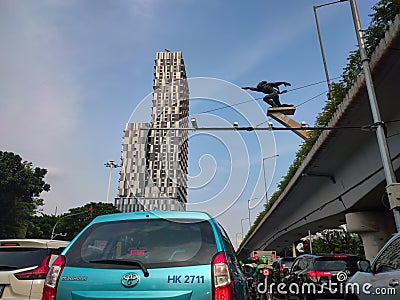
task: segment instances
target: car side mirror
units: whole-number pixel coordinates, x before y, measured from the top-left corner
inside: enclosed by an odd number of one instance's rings
[[[371,272],[371,266],[369,261],[367,260],[361,260],[357,262],[357,266],[359,271],[364,272]]]

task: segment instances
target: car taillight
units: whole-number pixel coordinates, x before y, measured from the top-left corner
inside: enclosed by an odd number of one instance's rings
[[[40,266],[32,270],[26,271],[14,274],[15,277],[20,280],[26,280],[41,279],[45,279],[49,269],[48,263],[50,259],[50,255],[49,255],[45,257]]]
[[[10,247],[20,246],[19,243],[1,243],[1,246]]]
[[[233,299],[233,286],[231,276],[226,258],[224,252],[219,252],[214,256],[212,261],[213,289],[214,300],[226,300]]]
[[[56,299],[56,295],[57,285],[59,278],[65,265],[65,257],[61,255],[57,257],[57,258],[50,269],[50,270],[47,274],[44,285],[43,291],[42,300],[54,300]]]
[[[316,282],[321,278],[319,277],[331,277],[334,275],[330,272],[318,271],[309,271],[311,272],[307,272],[308,277],[313,281]]]

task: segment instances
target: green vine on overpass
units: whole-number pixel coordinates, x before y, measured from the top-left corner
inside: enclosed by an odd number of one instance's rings
[[[348,63],[343,70],[340,81],[336,83],[332,83],[332,99],[327,101],[324,107],[317,117],[315,123],[315,127],[323,127],[328,126],[329,121],[331,120],[339,105],[342,102],[350,88],[352,87],[361,71],[362,67],[359,51],[357,50],[351,52],[347,59]],[[367,53],[369,57],[385,35],[385,33],[394,21],[396,17],[400,12],[400,0],[380,0],[371,9],[375,12],[370,15],[371,19],[369,26],[364,32],[364,36]],[[252,233],[285,189],[308,154],[317,140],[322,131],[314,130],[309,133],[309,138],[303,142],[299,150],[297,151],[295,159],[288,171],[277,186],[277,191],[271,197],[263,210],[258,216],[243,240],[241,246]]]

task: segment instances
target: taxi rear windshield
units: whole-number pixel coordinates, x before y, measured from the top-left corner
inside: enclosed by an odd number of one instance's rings
[[[132,265],[118,263],[122,261],[139,261],[147,268],[182,266],[205,264],[210,264],[212,259],[216,252],[216,243],[211,225],[208,221],[198,220],[176,220],[155,219],[151,220],[134,220],[97,223],[88,228],[76,241],[66,253],[66,266],[81,267],[131,269]],[[101,262],[107,261],[107,265]]]

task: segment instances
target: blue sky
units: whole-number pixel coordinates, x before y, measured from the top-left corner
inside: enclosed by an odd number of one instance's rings
[[[268,120],[262,113],[269,107],[260,100],[209,113],[204,112],[220,107],[223,103],[234,104],[263,96],[253,92],[245,93],[237,87],[254,86],[261,80],[290,82],[289,92],[281,97],[282,102],[298,105],[322,93],[319,97],[299,106],[293,118],[311,125],[325,103],[326,84],[322,83],[301,89],[297,88],[326,80],[324,72],[314,19],[313,7],[330,1],[295,0],[214,1],[174,0],[169,1],[153,0],[35,0],[0,0],[0,144],[2,150],[13,151],[34,164],[48,169],[47,181],[52,185],[51,192],[42,195],[45,200],[44,212],[61,213],[91,201],[105,201],[109,171],[103,164],[110,160],[120,161],[123,128],[135,109],[152,91],[153,66],[156,52],[166,49],[183,52],[188,77],[214,78],[233,92],[226,99],[214,101],[203,99],[201,93],[191,104],[190,113],[196,116],[201,127],[216,125],[229,126],[234,121],[247,122],[242,116],[252,116],[251,125]],[[252,134],[197,133],[190,138],[189,185],[196,187],[189,190],[189,204],[210,200],[203,209],[216,216],[227,230],[234,244],[242,226],[245,233],[248,229],[247,212],[247,199],[259,198],[251,201],[251,216],[252,222],[262,209],[264,185],[261,164],[262,158],[279,154],[275,159],[265,159],[269,194],[273,194],[277,184],[286,173],[302,140],[291,132],[262,133],[259,137]],[[317,9],[330,77],[335,78],[341,74],[349,52],[356,49],[356,40],[349,4],[345,2]],[[363,28],[367,27],[372,6],[377,0],[358,0],[358,7]],[[118,173],[114,170],[110,198],[117,195]],[[229,205],[219,199],[228,199]]]

